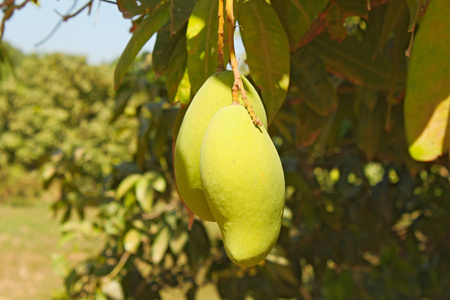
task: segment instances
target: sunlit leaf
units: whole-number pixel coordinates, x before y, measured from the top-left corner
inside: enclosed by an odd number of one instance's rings
[[[124,300],[125,296],[123,292],[122,286],[119,281],[115,280],[111,280],[111,281],[104,282],[102,285],[102,292],[108,297],[104,299]],[[97,296],[96,295],[95,300],[100,300],[101,298]]]
[[[114,84],[116,88],[119,86],[127,70],[139,52],[148,40],[165,24],[169,21],[170,16],[169,3],[165,2],[157,7],[142,21],[134,32],[132,37],[128,43],[117,64],[114,75]]]
[[[276,14],[271,5],[262,0],[254,0],[256,1],[237,2],[237,18],[241,28],[242,39],[248,55],[247,60],[253,80],[261,91],[266,111],[269,124],[284,101],[289,83],[289,43],[285,32]]]
[[[214,0],[199,0],[196,4],[188,22],[188,26],[186,35],[187,39],[188,60],[187,65],[193,93],[194,95],[197,91],[210,75],[217,71],[218,61],[217,55],[218,31],[218,19],[217,15],[218,9],[218,1]]]
[[[161,229],[156,236],[153,243],[152,244],[151,253],[152,261],[156,264],[158,264],[163,258],[169,245],[170,234],[168,226],[163,225]]]
[[[175,49],[167,70],[167,90],[169,98],[172,102],[176,102],[176,96],[181,80],[182,80],[186,70],[187,62],[186,39],[185,36],[179,40],[179,41]]]
[[[303,101],[318,114],[325,116],[336,109],[338,101],[337,95],[335,89],[329,80],[328,73],[322,60],[313,47],[309,45],[305,45],[291,55],[291,81],[298,89],[298,94]]]
[[[443,37],[448,35],[448,28],[450,28],[450,20],[447,15],[450,10],[450,1],[431,1],[417,34],[413,49],[409,68],[404,110],[406,134],[409,146],[409,152],[414,159],[422,161],[432,161],[449,149],[450,125],[449,121],[450,103],[450,57],[449,53],[450,45],[450,39]]]
[[[123,197],[128,191],[134,187],[136,183],[140,180],[141,176],[140,174],[133,174],[123,179],[125,180],[122,180],[117,189],[116,194],[116,199],[119,199]]]
[[[185,228],[178,226],[178,227],[172,236],[169,243],[171,252],[176,255],[179,255],[188,240],[188,235]]]
[[[125,251],[132,253],[136,253],[141,243],[142,235],[138,230],[134,229],[131,229],[125,234],[123,244],[124,242],[124,247]]]
[[[151,212],[153,203],[153,188],[151,187],[151,183],[149,178],[145,176],[142,176],[136,184],[136,198],[139,204],[144,212]]]

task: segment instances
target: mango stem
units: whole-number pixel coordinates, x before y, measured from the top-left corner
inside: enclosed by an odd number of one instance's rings
[[[232,104],[239,104],[239,91],[244,102],[244,106],[247,110],[254,124],[257,125],[262,126],[262,123],[257,116],[248,100],[238,68],[238,63],[236,57],[234,43],[235,19],[233,9],[233,0],[226,0],[226,8],[225,6],[227,23],[228,35],[228,44],[230,55],[230,63],[233,71],[234,77],[234,82],[232,90]]]
[[[223,49],[224,45],[224,0],[219,0],[218,11],[218,17],[219,21],[218,28],[218,67],[216,71],[221,72],[225,70],[224,61],[224,53]]]

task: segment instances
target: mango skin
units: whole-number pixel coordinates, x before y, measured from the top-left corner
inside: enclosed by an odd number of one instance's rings
[[[240,266],[249,267],[257,264],[263,260],[275,245],[280,232],[285,196],[285,181],[281,162],[277,152],[265,128],[254,126],[248,113],[242,105],[230,105],[219,110],[214,116],[209,124],[203,139],[200,157],[200,171],[206,197],[212,213],[220,228],[226,252],[231,261]]]
[[[201,218],[208,221],[215,221],[215,220],[208,206],[203,190],[199,167],[200,150],[203,136],[210,121],[213,116],[219,109],[232,103],[232,87],[234,80],[234,74],[230,71],[224,71],[210,76],[194,97],[183,119],[177,138],[174,151],[174,168],[176,181],[179,194],[182,199],[192,212]],[[247,97],[258,117],[267,129],[267,119],[263,104],[257,92],[248,80],[243,75],[242,78],[247,94]]]

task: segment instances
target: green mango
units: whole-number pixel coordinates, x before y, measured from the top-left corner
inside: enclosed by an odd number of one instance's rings
[[[429,4],[414,41],[408,73],[404,106],[405,126],[410,155],[415,159],[421,161],[432,161],[446,152],[450,147],[450,24],[450,0],[431,0]]]
[[[285,181],[281,162],[275,147],[265,128],[254,125],[246,109],[240,105],[230,105],[219,110],[214,116],[208,126],[203,139],[200,157],[200,171],[206,197],[208,204],[221,231],[226,252],[231,261],[240,266],[247,267],[255,265],[262,261],[275,245],[280,232],[285,196]]]
[[[182,199],[192,212],[201,218],[208,221],[215,221],[204,196],[202,182],[200,176],[199,164],[200,150],[203,136],[210,121],[213,116],[219,109],[232,103],[232,88],[234,81],[234,74],[230,71],[225,71],[211,75],[199,90],[192,101],[183,119],[177,138],[174,151],[174,168],[178,191]],[[267,128],[267,119],[263,104],[257,92],[248,80],[242,75],[244,87],[247,93],[247,97],[255,112],[265,127]]]

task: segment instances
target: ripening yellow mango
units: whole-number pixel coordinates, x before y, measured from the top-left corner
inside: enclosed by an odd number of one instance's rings
[[[245,267],[256,265],[264,259],[274,246],[278,238],[281,226],[285,195],[285,184],[283,170],[279,156],[265,128],[254,125],[246,109],[240,105],[230,105],[219,110],[212,118],[205,133],[202,144],[200,158],[200,171],[206,197],[212,213],[220,228],[227,256],[236,264]]]
[[[208,221],[215,221],[204,195],[202,182],[200,176],[199,164],[200,150],[203,136],[210,121],[213,116],[219,109],[232,103],[232,89],[234,78],[232,71],[225,71],[211,75],[199,90],[192,101],[183,119],[176,141],[174,153],[174,168],[178,191],[185,204],[197,215],[201,218]],[[248,99],[257,115],[267,129],[267,119],[263,104],[257,92],[248,80],[243,76],[241,76],[246,90]]]

